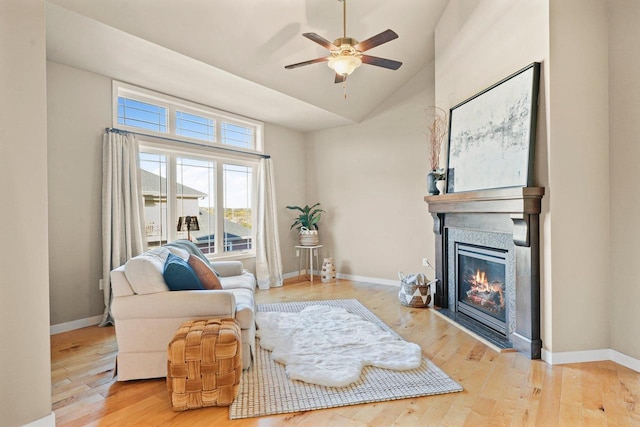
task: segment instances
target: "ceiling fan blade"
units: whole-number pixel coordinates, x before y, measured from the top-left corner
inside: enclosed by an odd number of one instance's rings
[[[321,36],[315,33],[303,33],[302,35],[307,38],[319,44],[327,49],[332,50],[338,49],[337,48],[337,46],[336,46],[332,43]]]
[[[366,55],[362,55],[361,59],[363,63],[364,63],[389,69],[396,70],[402,65],[402,62]]]
[[[347,80],[347,75],[345,74],[340,74],[336,73],[334,83],[341,83]]]
[[[299,67],[316,63],[328,61],[330,57],[321,57],[323,58],[318,58],[298,63],[285,66],[285,69],[291,69]]]
[[[362,52],[366,51],[372,48],[398,38],[398,35],[393,31],[387,28],[387,30],[374,36],[355,45],[354,48]]]

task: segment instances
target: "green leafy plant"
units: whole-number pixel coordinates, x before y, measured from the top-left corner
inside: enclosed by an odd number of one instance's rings
[[[301,213],[295,220],[289,229],[295,229],[299,230],[304,227],[310,230],[318,230],[318,223],[321,217],[321,213],[325,211],[318,207],[321,203],[317,203],[311,206],[307,205],[303,207],[295,206],[286,206],[287,209],[300,211]]]

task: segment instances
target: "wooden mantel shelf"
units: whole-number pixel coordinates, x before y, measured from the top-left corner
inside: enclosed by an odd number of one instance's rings
[[[539,214],[541,210],[541,200],[545,192],[544,187],[512,187],[508,188],[482,190],[431,196],[425,196],[424,200],[428,204],[429,213],[492,213],[521,214]]]

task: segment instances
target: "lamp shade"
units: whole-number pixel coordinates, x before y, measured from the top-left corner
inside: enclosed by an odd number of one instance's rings
[[[342,55],[331,58],[328,62],[328,66],[334,70],[337,74],[342,75],[349,75],[357,68],[362,64],[362,60],[356,56],[345,55]]]
[[[199,225],[197,216],[180,216],[178,222],[177,231],[199,231]]]

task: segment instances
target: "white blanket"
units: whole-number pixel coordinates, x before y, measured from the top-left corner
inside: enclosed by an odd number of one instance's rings
[[[287,366],[286,372],[290,379],[326,386],[342,387],[358,381],[362,368],[368,365],[395,370],[406,370],[418,368],[422,362],[421,348],[416,344],[407,342],[395,335],[366,320],[341,308],[319,305],[307,307],[299,313],[267,312],[258,312],[256,318],[261,347],[272,351],[272,359]]]

